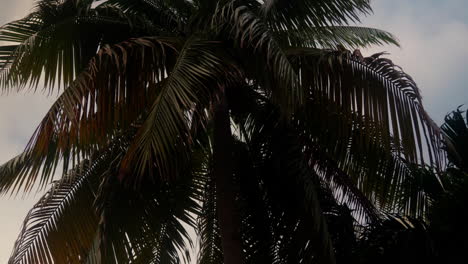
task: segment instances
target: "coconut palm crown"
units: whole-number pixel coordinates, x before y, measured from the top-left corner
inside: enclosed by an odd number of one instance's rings
[[[355,26],[361,16],[372,13],[369,0],[106,0],[38,0],[29,16],[0,27],[0,84],[4,93],[29,89],[59,96],[46,114],[23,152],[0,167],[0,194],[17,193],[52,186],[27,216],[9,263],[175,263],[191,261],[192,229],[196,232],[199,246],[197,263],[336,263],[345,257],[341,233],[330,226],[344,217],[354,217],[355,221],[374,221],[380,212],[399,202],[397,194],[410,173],[408,163],[442,165],[439,130],[425,112],[416,82],[381,53],[364,58],[357,48],[398,43],[391,34],[377,29]],[[407,200],[406,210],[425,197]],[[57,169],[63,167],[63,176],[55,177]],[[353,208],[353,212],[344,209],[343,204]]]

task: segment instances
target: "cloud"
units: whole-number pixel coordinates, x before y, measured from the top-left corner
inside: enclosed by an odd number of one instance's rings
[[[1,6],[0,17],[0,24],[4,25],[3,24],[13,20],[16,20],[21,18],[28,14],[28,13],[33,7],[34,0],[17,0],[13,1],[9,0],[2,0]]]

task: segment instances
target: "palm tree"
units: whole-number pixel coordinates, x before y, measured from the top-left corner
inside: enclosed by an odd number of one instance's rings
[[[41,189],[52,181],[57,167],[63,166],[63,174],[28,215],[11,257],[10,263],[177,263],[181,257],[189,259],[188,249],[192,242],[186,225],[194,227],[200,240],[199,263],[292,263],[309,262],[333,263],[349,253],[342,244],[350,229],[327,225],[352,217],[359,221],[373,221],[379,217],[378,210],[386,210],[397,202],[397,194],[410,173],[405,162],[440,166],[439,130],[425,112],[416,83],[381,53],[365,58],[359,52],[346,50],[377,44],[397,44],[395,38],[385,31],[349,25],[371,11],[368,0],[297,1],[213,0],[106,0],[38,0],[31,15],[0,28],[0,40],[10,42],[0,47],[1,83],[4,91],[42,88],[46,92],[59,94],[23,152],[0,167],[0,193],[29,191],[38,184]],[[345,211],[344,203],[350,205],[355,212]]]
[[[467,239],[468,231],[464,224],[465,220],[468,216],[467,212],[463,209],[468,200],[466,194],[468,190],[468,120],[467,111],[463,112],[459,108],[445,117],[445,122],[441,127],[442,133],[444,137],[443,145],[446,150],[449,163],[445,173],[444,182],[444,191],[438,196],[433,205],[429,215],[431,235],[433,236],[438,254],[436,261],[447,261],[456,262],[463,258],[468,247]]]

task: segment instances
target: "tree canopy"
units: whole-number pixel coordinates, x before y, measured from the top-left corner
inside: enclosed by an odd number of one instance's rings
[[[361,16],[372,13],[369,0],[270,0],[266,1],[248,0],[105,0],[38,0],[29,16],[0,27],[0,41],[9,42],[0,47],[0,85],[5,93],[26,89],[59,95],[43,119],[23,152],[0,167],[0,194],[17,193],[51,185],[50,190],[28,214],[9,263],[177,263],[189,260],[193,242],[187,227],[195,229],[199,242],[198,263],[336,263],[347,259],[352,253],[346,245],[355,235],[356,224],[377,222],[385,212],[402,212],[418,217],[424,215],[431,197],[427,192],[416,192],[408,188],[415,179],[413,166],[430,165],[437,170],[444,166],[440,130],[424,110],[419,89],[412,78],[381,53],[364,58],[359,49],[373,45],[398,44],[394,36],[382,30],[356,26]],[[62,176],[54,181],[55,170],[62,167]]]

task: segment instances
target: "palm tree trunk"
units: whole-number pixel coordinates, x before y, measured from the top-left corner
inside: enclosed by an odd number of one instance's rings
[[[230,125],[230,121],[229,112],[224,92],[223,90],[219,99],[214,108],[214,131],[213,154],[214,169],[213,173],[215,178],[216,190],[216,198],[218,221],[220,227],[222,244],[224,256],[224,264],[242,264],[242,254],[240,230],[240,218],[235,205],[235,193],[233,187],[234,183],[233,180],[232,147],[233,143]]]

